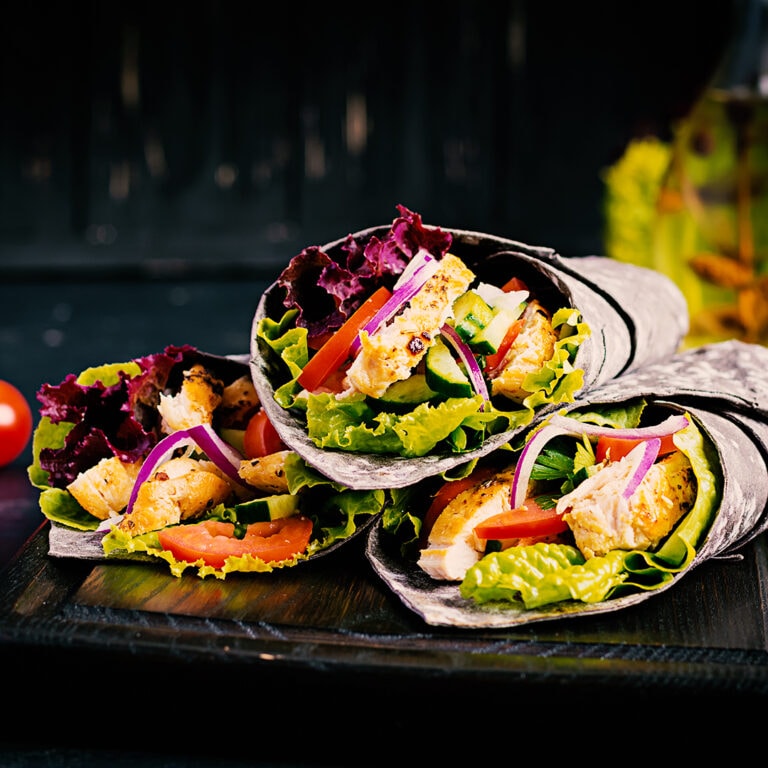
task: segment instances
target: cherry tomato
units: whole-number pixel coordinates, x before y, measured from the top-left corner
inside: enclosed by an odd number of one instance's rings
[[[21,392],[13,385],[7,381],[0,380],[0,467],[11,463],[24,451],[28,444],[33,430],[33,418],[29,404]]]
[[[556,511],[555,507],[543,509],[532,499],[527,499],[521,507],[492,516],[475,527],[474,531],[478,538],[500,540],[527,537],[536,537],[552,535],[567,530],[567,524]]]
[[[596,462],[599,463],[607,458],[611,461],[618,461],[626,455],[643,440],[639,439],[631,439],[617,438],[609,436],[600,436],[595,449],[595,454]],[[667,435],[661,438],[661,445],[659,451],[659,455],[664,455],[677,450],[674,444],[672,435]]]
[[[313,392],[317,390],[330,375],[344,363],[349,353],[350,346],[359,333],[391,296],[391,292],[385,287],[380,287],[367,299],[323,345],[309,360],[298,377],[298,383],[308,391]]]
[[[247,458],[257,458],[286,449],[285,445],[263,409],[260,408],[251,418],[244,433],[243,442],[244,451]]]
[[[248,526],[245,538],[239,539],[233,536],[234,525],[227,522],[208,520],[193,524],[176,526],[158,531],[158,538],[163,549],[170,551],[176,559],[191,562],[202,560],[211,567],[221,568],[228,557],[248,554],[265,562],[274,562],[288,559],[297,554],[305,551],[309,543],[313,527],[312,520],[302,515],[295,515],[268,522],[257,522]]]

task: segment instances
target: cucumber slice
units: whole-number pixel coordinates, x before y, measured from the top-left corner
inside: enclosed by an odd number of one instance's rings
[[[464,341],[468,341],[484,328],[493,320],[494,314],[492,309],[475,290],[469,290],[457,298],[453,304],[454,326],[456,331]]]
[[[497,311],[491,321],[487,325],[468,341],[469,346],[475,351],[482,354],[491,354],[496,352],[501,344],[508,330],[516,318],[513,313],[508,310],[502,308]]]
[[[425,380],[427,385],[437,392],[450,397],[470,397],[474,393],[469,379],[456,360],[447,346],[438,335],[429,348],[425,357]]]
[[[245,455],[244,442],[245,429],[222,428],[220,433],[222,438],[229,444],[239,451],[241,454]]]
[[[236,513],[238,521],[243,523],[266,522],[291,516],[299,512],[299,496],[290,494],[277,494],[255,499],[235,505],[234,509]]]
[[[397,381],[390,385],[378,401],[394,406],[409,405],[416,405],[434,399],[439,394],[427,384],[425,374],[417,373],[412,375],[407,379]]]

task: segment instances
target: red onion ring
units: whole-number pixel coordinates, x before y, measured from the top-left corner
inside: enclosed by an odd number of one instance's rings
[[[469,348],[452,326],[444,324],[441,329],[441,333],[456,351],[464,364],[467,370],[469,378],[474,390],[483,397],[484,402],[489,401],[489,393],[482,372],[477,361]]]
[[[148,454],[139,471],[124,514],[131,514],[140,486],[150,478],[161,464],[169,460],[179,448],[195,446],[204,452],[208,458],[232,480],[244,486],[248,485],[237,473],[243,457],[239,452],[217,435],[209,424],[200,424],[187,429],[175,432],[159,441]]]
[[[622,493],[623,499],[629,499],[637,489],[650,468],[654,463],[658,455],[661,442],[660,438],[656,437],[644,441],[636,446],[626,457],[626,461],[633,465],[633,472],[628,484]]]
[[[364,326],[363,330],[371,336],[383,324],[398,312],[402,306],[412,298],[424,285],[437,269],[439,263],[428,251],[420,251],[412,260],[401,275],[392,294],[385,304],[377,311],[368,323]],[[350,344],[350,356],[356,355],[360,347],[359,333]]]
[[[688,426],[690,420],[684,415],[672,415],[658,425],[646,427],[619,429],[591,424],[558,414],[553,414],[548,421],[531,436],[524,446],[516,466],[511,489],[511,499],[512,509],[522,505],[527,495],[528,484],[533,466],[544,445],[556,436],[564,435],[578,437],[585,435],[592,437],[609,436],[621,439],[639,439],[648,440],[673,434]]]

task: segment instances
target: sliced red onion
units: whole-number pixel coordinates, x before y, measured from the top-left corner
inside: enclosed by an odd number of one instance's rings
[[[623,498],[628,499],[632,496],[655,461],[658,455],[661,443],[661,439],[657,437],[642,441],[624,457],[633,467],[633,472],[627,485],[622,494]]]
[[[590,424],[570,417],[555,414],[550,417],[549,421],[530,437],[524,446],[516,466],[511,492],[512,509],[522,505],[526,498],[529,480],[534,465],[545,444],[555,437],[562,435],[578,437],[585,435],[592,437],[609,436],[621,439],[640,439],[648,441],[678,432],[688,426],[689,422],[685,415],[672,415],[660,424],[646,427],[618,429],[613,427]]]
[[[441,329],[441,333],[456,351],[464,364],[474,390],[483,397],[484,402],[489,401],[489,395],[483,374],[476,359],[467,345],[452,326],[444,324]]]
[[[199,447],[213,463],[233,480],[247,486],[238,473],[240,464],[244,457],[232,446],[220,437],[209,424],[202,424],[191,427],[188,431]]]
[[[175,432],[160,440],[152,449],[142,464],[133,487],[125,513],[130,514],[136,499],[140,486],[152,477],[158,467],[170,459],[179,448],[196,447],[205,453],[209,460],[225,473],[232,480],[242,485],[247,485],[237,472],[243,457],[238,451],[219,437],[209,424],[200,424],[187,429]]]
[[[571,433],[559,428],[548,425],[544,425],[525,443],[516,466],[511,488],[511,505],[514,510],[521,507],[526,500],[529,480],[534,465],[545,444],[557,436]]]
[[[402,306],[414,296],[437,270],[439,263],[428,251],[421,250],[411,260],[395,285],[392,295],[362,329],[370,335],[375,333],[378,328],[398,312]],[[353,340],[350,346],[350,352],[352,356],[356,355],[360,347],[359,333]]]
[[[420,248],[414,255],[399,276],[393,287],[393,292],[397,290],[407,282],[426,264],[430,264],[436,269],[438,265],[437,260],[425,248]]]
[[[560,428],[564,434],[586,435],[592,437],[608,436],[619,439],[646,439],[656,437],[660,438],[678,432],[689,425],[688,417],[682,414],[672,415],[657,425],[634,428],[616,428],[591,424],[569,417],[558,414],[554,414],[549,420],[547,424]]]

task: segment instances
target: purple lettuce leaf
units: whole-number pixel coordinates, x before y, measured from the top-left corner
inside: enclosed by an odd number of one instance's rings
[[[74,425],[67,435],[61,448],[42,447],[39,456],[40,467],[49,473],[49,482],[52,487],[64,488],[82,472],[95,465],[101,459],[117,456],[124,461],[133,462],[145,456],[159,439],[159,426],[156,408],[160,393],[167,387],[173,368],[198,353],[192,346],[178,347],[168,346],[164,352],[133,360],[141,369],[141,373],[132,378],[123,371],[117,372],[118,382],[106,387],[100,380],[90,385],[77,384],[77,375],[70,374],[58,385],[43,384],[36,396],[41,404],[40,415],[55,423],[68,422]]]
[[[423,226],[420,215],[412,212],[404,206],[397,205],[400,214],[384,237],[370,235],[362,242],[350,234],[341,246],[331,252],[324,251],[318,246],[310,246],[293,258],[279,276],[277,282],[285,290],[284,307],[298,310],[296,322],[298,326],[307,328],[309,343],[339,328],[375,289],[383,285],[391,287],[413,257],[421,250],[427,250],[437,258],[441,258],[451,246],[452,236],[440,229]]]

